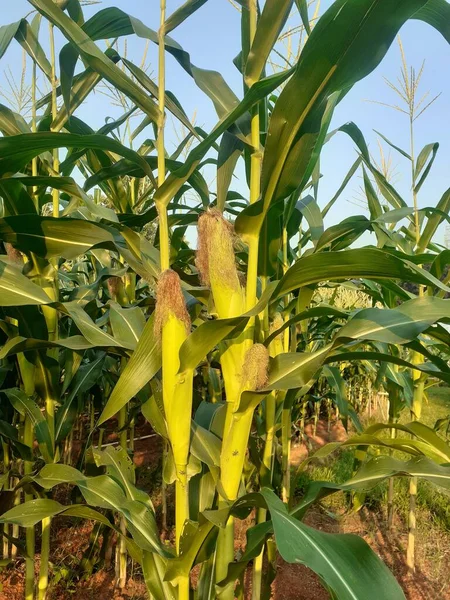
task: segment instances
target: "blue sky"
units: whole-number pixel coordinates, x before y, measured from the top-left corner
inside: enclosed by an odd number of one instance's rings
[[[417,154],[426,143],[439,141],[440,147],[432,172],[420,193],[419,202],[420,206],[433,206],[450,185],[450,122],[448,117],[450,94],[450,47],[438,33],[422,22],[411,21],[400,31],[408,62],[418,70],[425,59],[426,63],[421,88],[423,92],[430,91],[430,97],[442,93],[438,99],[416,125],[416,148]],[[232,61],[240,49],[240,15],[227,0],[209,0],[198,12],[171,34],[191,55],[192,60],[197,66],[219,70],[237,94],[241,95],[241,78]],[[365,101],[367,99],[390,103],[397,103],[396,95],[384,84],[383,76],[395,81],[400,72],[400,52],[395,42],[382,63],[369,77],[357,84],[338,107],[332,125],[333,129],[352,119],[361,128],[375,158],[379,156],[374,130],[380,131],[398,146],[408,149],[408,121],[406,116],[385,107]],[[217,120],[212,104],[170,55],[167,59],[167,87],[177,95],[189,116],[196,116],[196,124],[209,131]],[[321,168],[323,175],[320,186],[319,201],[323,207],[337,189],[356,156],[352,142],[343,134],[339,134],[325,147]],[[156,30],[159,18],[159,0],[104,0],[102,4],[84,9],[86,17],[103,7],[118,6]],[[76,113],[94,127],[101,127],[106,116],[118,116],[118,109],[109,105],[104,96],[97,94]],[[364,208],[354,204],[360,182],[355,176],[329,216],[326,224],[335,223],[352,214],[364,214]],[[397,173],[395,184],[406,200],[410,197],[410,167],[407,160],[392,151],[392,157]],[[15,2],[2,2],[0,24],[10,23],[27,14],[31,7],[26,0],[15,0]],[[6,85],[4,70],[9,66],[19,79],[21,68],[21,49],[15,43],[3,57],[0,67],[0,85]],[[138,63],[146,42],[131,37],[128,41],[128,56]],[[156,47],[151,47],[148,56],[151,71],[156,74]],[[181,0],[168,0],[168,14],[181,4]],[[234,188],[245,194],[245,184],[243,180],[234,182]],[[169,119],[168,137],[175,143],[176,137]],[[322,10],[328,8],[332,0],[322,0]],[[42,43],[46,48],[46,30],[42,30]],[[439,241],[444,242],[444,228],[440,229]],[[388,153],[388,147],[384,144],[384,150]]]

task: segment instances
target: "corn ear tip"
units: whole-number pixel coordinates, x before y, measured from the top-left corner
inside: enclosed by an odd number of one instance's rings
[[[243,370],[243,381],[248,382],[254,391],[264,388],[268,381],[269,359],[269,352],[264,344],[256,343],[248,350],[245,356]]]
[[[199,272],[200,278],[203,284],[209,286],[211,283],[211,273],[214,272],[219,279],[233,287],[241,286],[241,284],[237,270],[234,250],[235,238],[233,225],[229,221],[225,219],[221,211],[216,208],[206,210],[198,219],[198,243],[195,263]]]
[[[23,266],[23,257],[21,252],[17,249],[10,243],[8,242],[4,242],[4,245],[6,253],[8,257],[11,261],[12,262],[18,265]]]
[[[181,281],[179,275],[171,269],[166,269],[160,276],[158,280],[156,300],[155,315],[154,331],[157,338],[161,339],[162,328],[171,314],[184,323],[187,333],[189,333],[191,326],[191,322],[181,287]]]

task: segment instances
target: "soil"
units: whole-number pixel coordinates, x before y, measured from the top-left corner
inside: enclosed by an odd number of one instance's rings
[[[330,515],[322,508],[318,507],[309,511],[305,520],[307,524],[326,532],[354,533],[364,538],[395,574],[403,589],[407,600],[450,600],[450,543],[448,539],[441,545],[439,540],[430,549],[419,542],[417,550],[417,570],[412,578],[407,573],[404,560],[407,537],[405,525],[398,517],[391,530],[387,530],[385,514],[364,508],[356,513],[337,518]],[[71,522],[66,518],[55,518],[52,522],[52,581],[47,600],[115,600],[147,600],[146,590],[137,565],[131,564],[130,575],[125,590],[118,590],[115,586],[114,566],[83,578],[77,568],[85,550],[89,547],[89,540],[93,527],[92,523]],[[276,576],[272,586],[272,597],[276,600],[329,600],[330,596],[322,586],[318,577],[304,566],[289,564],[278,558]],[[148,425],[136,428],[136,438],[145,438],[135,442],[134,460],[138,469],[138,486],[151,492],[159,518],[158,495],[160,479],[161,442]],[[311,424],[306,427],[307,440],[292,445],[291,462],[297,467],[312,450],[328,442],[345,440],[347,434],[341,423],[333,423],[329,430],[326,422],[320,421],[314,436]],[[24,600],[24,562],[19,557],[12,566],[6,568],[0,575],[0,600]],[[237,522],[235,548],[239,550],[245,547],[247,528],[253,524],[251,516],[245,521]],[[251,599],[251,567],[245,576],[246,588],[246,600]],[[114,443],[118,438],[112,431],[107,433],[104,443]],[[80,452],[81,445],[78,441],[74,446],[74,456]],[[36,576],[39,569],[39,555],[36,555]],[[68,488],[60,494],[70,494]],[[195,572],[192,579],[195,584],[196,576]]]

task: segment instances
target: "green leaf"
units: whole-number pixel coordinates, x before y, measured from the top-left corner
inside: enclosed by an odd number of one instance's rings
[[[450,209],[450,188],[443,194],[436,207],[436,208],[443,213],[436,212],[429,217],[422,233],[417,247],[417,251],[419,254],[425,251],[430,243],[437,229],[444,219],[442,213],[448,214]]]
[[[60,441],[68,435],[73,424],[68,418],[73,403],[77,396],[87,391],[97,382],[102,371],[103,365],[106,357],[106,353],[100,353],[96,359],[81,366],[77,371],[71,383],[71,390],[64,403],[57,411],[55,421],[55,441]]]
[[[141,308],[137,307],[123,308],[115,302],[110,302],[110,311],[109,316],[114,338],[127,347],[134,350],[145,327],[145,317]]]
[[[411,156],[406,152],[399,147],[395,145],[387,138],[381,133],[376,130],[375,129],[375,133],[378,135],[390,146],[406,158],[412,161]]]
[[[189,54],[174,40],[166,35],[164,39],[166,51],[170,53],[193,79],[199,88],[206,93],[213,102],[219,117],[232,110],[239,102],[234,93],[218,72],[198,68],[192,64]],[[135,34],[139,37],[150,40],[157,45],[159,41],[157,32],[144,25],[140,20],[127,14],[118,8],[112,7],[100,10],[84,24],[83,31],[93,40],[118,37]]]
[[[5,136],[15,135],[23,133],[31,133],[31,130],[29,126],[23,118],[23,117],[2,104],[0,104],[0,130]]]
[[[421,20],[429,24],[441,33],[446,40],[450,43],[450,4],[445,0],[428,0],[425,6],[415,13],[413,17],[415,19]]]
[[[202,427],[194,421],[192,423],[192,428],[191,451],[194,456],[209,466],[219,467],[220,463],[221,440],[210,431]]]
[[[29,461],[33,460],[33,455],[32,448],[19,441],[18,436],[18,430],[9,423],[0,419],[0,437],[8,441],[14,452],[24,460],[28,460]]]
[[[353,85],[371,72],[379,64],[404,22],[425,4],[426,0],[402,0],[396,4],[396,11],[386,20],[387,0],[337,0],[323,15],[315,26],[304,47],[294,74],[281,93],[273,111],[268,133],[262,168],[261,193],[263,199],[246,213],[248,222],[244,225],[241,221],[241,231],[253,236],[261,225],[271,203],[286,197],[301,185],[306,184],[307,177],[314,167],[309,158],[320,134],[322,118],[326,109],[326,101],[335,93],[342,97]]]
[[[272,283],[267,286],[265,291],[256,305],[249,311],[238,317],[224,319],[208,320],[197,327],[188,337],[182,345],[179,352],[180,362],[179,372],[196,368],[199,363],[216,345],[227,337],[241,330],[252,316],[255,316],[261,312],[267,304],[276,284]]]
[[[224,210],[229,188],[237,162],[242,153],[244,146],[243,142],[229,131],[225,131],[221,139],[220,144],[217,162],[217,206],[220,210]]]
[[[5,26],[0,27],[0,59],[3,55],[14,37],[16,39],[45,74],[50,78],[51,76],[51,66],[32,28],[25,18],[19,21]]]
[[[208,1],[206,0],[186,0],[180,7],[176,9],[164,23],[164,32],[167,34],[177,27],[186,20],[189,16],[195,12]]]
[[[372,164],[370,155],[365,141],[361,131],[353,122],[350,122],[339,128],[340,131],[348,134],[358,147],[361,153],[363,162],[372,174],[381,193],[388,203],[395,209],[400,208],[407,207],[407,204],[393,186],[389,183],[384,175]],[[410,220],[413,222],[414,218],[410,216]]]
[[[184,164],[167,178],[165,182],[158,190],[155,195],[155,200],[168,204],[201,161],[207,152],[219,137],[227,130],[256,103],[268,95],[284,82],[293,72],[289,70],[263,79],[253,85],[244,98],[234,109],[222,118],[210,134],[190,152]]]
[[[20,414],[28,417],[32,424],[42,455],[47,462],[52,462],[54,457],[53,441],[50,432],[48,424],[43,414],[35,402],[31,399],[21,390],[17,388],[2,390],[7,396],[12,405]]]
[[[442,371],[436,369],[435,365],[431,363],[417,364],[413,364],[390,353],[371,351],[346,351],[344,350],[329,356],[325,359],[325,363],[344,362],[361,360],[385,362],[395,364],[411,369],[419,371],[429,376],[438,378],[450,384],[450,373],[448,370]]]
[[[341,374],[340,370],[336,367],[325,366],[323,369],[323,373],[327,380],[330,387],[334,393],[334,400],[344,421],[344,426],[346,424],[348,416],[350,415],[353,423],[357,431],[361,431],[362,427],[357,414],[354,409],[350,406],[348,401],[346,387],[344,379]]]
[[[7,264],[0,259],[0,306],[16,306],[35,305],[48,304],[52,301],[43,290],[24,275],[17,267]]]
[[[450,301],[430,296],[422,296],[403,303],[395,309],[389,309],[369,308],[358,311],[339,331],[335,340],[360,339],[396,344],[403,344],[416,338],[431,325],[437,321],[450,317]]]
[[[125,58],[121,58],[123,63],[135,77],[137,81],[156,98],[160,95],[157,86],[144,71]],[[173,100],[171,94],[166,92],[165,105],[168,110],[197,138],[201,139],[198,133],[185,113],[181,108],[178,103]]]
[[[50,489],[62,483],[70,483],[78,486],[87,503],[103,508],[113,510],[120,510],[126,501],[126,496],[121,486],[110,477],[106,475],[102,475],[94,477],[87,477],[76,469],[68,465],[59,464],[45,465],[33,480],[45,489]]]
[[[371,220],[375,220],[383,216],[383,209],[379,201],[378,196],[371,181],[368,176],[365,168],[363,166],[363,173],[364,189],[370,213]],[[378,233],[377,229],[374,230]]]
[[[144,579],[147,587],[153,597],[157,600],[177,600],[177,592],[171,584],[164,580],[164,574],[166,570],[166,566],[163,562],[162,558],[154,553],[143,550],[142,555],[142,566]]]
[[[309,21],[308,10],[308,1],[306,0],[295,0],[296,5],[300,15],[303,25],[303,26],[308,34],[308,36],[311,32],[311,29]]]
[[[32,527],[45,518],[54,516],[61,513],[66,508],[58,502],[50,499],[42,499],[38,499],[32,500],[19,505],[4,513],[0,517],[0,522],[15,523],[22,527]]]
[[[156,104],[142,91],[140,87],[109,59],[105,55],[77,24],[71,19],[51,0],[29,0],[32,5],[51,22],[59,28],[63,34],[82,57],[84,62],[105,78],[110,83],[130,98],[140,108],[156,122],[160,113]],[[67,80],[68,92],[70,95],[71,81]],[[73,60],[74,54],[69,57]],[[70,73],[71,67],[68,67]]]
[[[422,332],[428,329],[430,325],[442,319],[448,318],[450,307],[450,301],[428,296],[424,296],[405,302],[395,309],[385,309],[371,308],[358,311],[338,332],[331,343],[314,352],[292,353],[280,354],[274,358],[269,375],[268,390],[287,389],[293,389],[306,385],[324,363],[333,361],[332,353],[348,342],[356,340],[365,341],[375,341],[398,344],[404,344],[414,339]]]
[[[176,558],[169,561],[165,577],[166,580],[177,584],[179,577],[184,577],[188,575],[194,563],[196,557],[200,549],[215,525],[211,522],[207,521],[201,524],[192,539],[188,549],[183,554]]]
[[[437,152],[439,148],[439,143],[433,143],[425,146],[420,153],[417,159],[415,167],[415,174],[414,174],[416,181],[419,176],[422,173],[421,177],[414,187],[414,190],[417,194],[425,181],[430,171],[436,156]]]
[[[291,11],[293,0],[266,0],[262,12],[258,21],[255,36],[249,52],[245,69],[245,82],[250,87],[259,80],[264,69],[267,60],[282,30]]]
[[[102,79],[101,75],[89,68],[82,73],[70,80],[71,84],[68,83],[63,86],[61,85],[59,89],[64,89],[66,97],[64,100],[65,104],[59,110],[51,124],[52,131],[60,131],[64,126],[78,107],[79,107]],[[60,55],[61,79],[66,76],[66,71],[63,64],[64,58],[62,51]],[[57,96],[59,94],[57,88]],[[44,101],[46,97],[41,100]]]
[[[167,440],[169,438],[162,403],[162,394],[160,393],[161,402],[158,402],[156,398],[156,393],[154,390],[154,394],[145,402],[141,405],[141,411],[146,420],[149,422],[156,433]]]
[[[333,197],[326,205],[322,212],[322,218],[325,218],[331,208],[342,193],[360,165],[362,161],[361,157],[358,157],[346,175],[342,183]]]
[[[373,482],[375,478],[381,479],[396,475],[407,475],[424,478],[433,483],[450,490],[450,469],[449,465],[439,465],[429,458],[423,457],[416,458],[406,463],[397,459],[385,456],[373,459],[363,466],[353,478],[347,482],[349,489],[359,486],[366,486],[370,480]]]
[[[443,284],[423,270],[407,260],[402,260],[396,256],[380,250],[369,248],[364,248],[334,252],[320,253],[302,257],[291,266],[278,284],[272,298],[278,298],[295,289],[319,282],[328,280],[337,281],[348,278],[362,278],[379,280],[388,279],[396,279],[429,285],[431,284],[442,289]],[[445,285],[446,291],[450,291]]]
[[[408,461],[402,461],[390,456],[381,456],[372,459],[365,463],[352,478],[343,484],[337,484],[330,482],[316,481],[311,483],[308,487],[302,502],[291,511],[292,515],[300,519],[307,509],[319,499],[339,491],[369,490],[389,477],[400,476],[415,476],[423,478],[445,489],[449,489],[450,483],[450,470],[448,465],[439,465],[434,461],[424,456],[412,458]]]
[[[197,327],[188,337],[182,345],[180,349],[180,372],[195,368],[217,344],[228,336],[231,336],[240,329],[244,329],[243,328],[250,317],[234,317],[234,318],[211,320],[206,321]]]
[[[285,321],[281,327],[271,333],[265,341],[265,345],[267,346],[279,335],[287,328],[301,321],[324,316],[331,316],[342,319],[346,319],[350,316],[348,312],[337,308],[335,306],[323,305],[313,307],[299,313],[287,321]]]
[[[2,179],[0,182],[0,195],[3,199],[5,208],[5,213],[10,215],[33,214],[37,211],[33,200],[24,187],[20,182],[13,179]]]
[[[95,203],[76,183],[71,177],[58,176],[58,177],[41,176],[27,177],[16,176],[11,178],[3,178],[1,181],[1,189],[5,189],[12,188],[14,203],[17,206],[18,195],[23,193],[26,187],[49,187],[63,191],[72,196],[82,201],[92,214],[99,218],[107,219],[114,222],[118,222],[117,216],[113,210]],[[9,210],[11,214],[34,213],[34,205],[32,199],[28,196],[29,200],[27,205],[16,207],[16,210]],[[62,212],[63,217],[68,212],[68,208],[74,204],[73,198],[68,207]],[[16,187],[20,185],[20,190]]]
[[[302,214],[308,222],[311,241],[316,245],[324,230],[324,225],[322,215],[318,205],[314,197],[308,194],[297,202],[296,207]]]
[[[16,523],[23,527],[31,527],[35,525],[44,518],[55,516],[59,514],[86,519],[95,520],[111,528],[116,529],[105,516],[91,508],[84,505],[75,505],[65,506],[53,500],[49,499],[41,498],[29,501],[17,506],[0,516],[0,522]]]
[[[154,320],[152,316],[147,322],[137,345],[130,359],[121,374],[99,418],[98,425],[100,425],[112,417],[132,398],[155,376],[161,366],[161,349],[160,344],[154,333]]]
[[[406,217],[414,213],[414,208],[410,207],[404,207],[396,209],[387,211],[375,219],[377,223],[396,223]]]
[[[19,171],[29,162],[43,152],[58,148],[72,148],[95,149],[109,151],[124,157],[141,167],[149,177],[153,177],[152,171],[145,160],[136,152],[127,148],[117,141],[107,136],[97,134],[85,135],[51,132],[39,132],[28,134],[23,134],[15,136],[8,136],[0,138],[0,174],[13,173]]]
[[[356,215],[346,219],[340,223],[330,227],[325,231],[323,233],[317,241],[315,251],[318,252],[324,249],[339,250],[348,247],[366,231],[371,229],[372,226],[370,221],[363,215]]]
[[[19,25],[21,21],[20,21],[6,25],[0,26],[0,58],[3,56],[9,46],[15,35],[18,29]]]
[[[438,464],[448,461],[448,452],[442,452],[432,444],[425,441],[414,439],[407,439],[399,437],[394,439],[384,438],[380,438],[373,434],[384,427],[367,428],[364,432],[349,438],[344,443],[336,442],[332,442],[321,448],[302,463],[301,469],[311,460],[322,459],[330,455],[339,449],[351,447],[365,447],[394,450],[415,456],[426,456]],[[394,429],[404,431],[409,430],[395,427]],[[384,428],[388,429],[387,424]]]
[[[128,455],[126,450],[120,447],[116,448],[109,446],[104,450],[100,450],[97,448],[93,448],[94,460],[98,466],[107,466],[107,474],[111,476],[120,483],[126,494],[129,500],[139,500],[152,507],[149,497],[144,491],[138,490],[135,486],[135,472],[133,463]]]
[[[302,523],[289,514],[281,501],[271,490],[265,488],[261,491],[270,512],[278,550],[286,562],[304,564],[319,576],[340,600],[367,600],[367,590],[373,596],[377,595],[387,600],[404,600],[405,597],[398,583],[390,571],[372,550],[364,540],[355,535],[343,534],[331,534],[318,531]]]
[[[0,359],[6,358],[7,356],[11,356],[20,352],[26,352],[32,350],[39,350],[49,348],[67,348],[76,351],[84,350],[93,347],[93,345],[81,336],[72,336],[68,338],[59,340],[55,342],[47,340],[32,338],[26,338],[21,336],[17,336],[9,339],[0,350]]]
[[[428,427],[424,424],[420,422],[412,422],[404,425],[396,423],[394,429],[405,432],[414,436],[430,445],[441,456],[436,460],[439,462],[450,463],[450,447],[440,436],[436,434],[434,430]],[[376,424],[368,427],[366,430],[369,434],[375,432],[388,428],[387,424]]]
[[[70,316],[71,317],[82,334],[89,342],[95,346],[104,347],[119,347],[126,346],[126,342],[117,340],[99,327],[90,317],[76,301],[64,303],[64,306]]]
[[[0,239],[13,244],[17,248],[26,252],[32,252],[44,258],[52,258],[62,256],[68,259],[73,259],[83,254],[94,246],[114,244],[120,240],[115,231],[104,225],[90,222],[81,219],[42,217],[38,215],[27,215],[26,219],[19,215],[0,219]]]

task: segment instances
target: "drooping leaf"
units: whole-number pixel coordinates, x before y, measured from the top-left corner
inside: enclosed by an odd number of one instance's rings
[[[82,57],[84,61],[113,85],[133,100],[143,111],[154,119],[158,120],[159,110],[155,102],[148,97],[135,82],[119,69],[96,45],[84,31],[86,25],[82,28],[62,11],[52,0],[30,0],[31,4],[50,21],[59,28],[63,34]],[[66,83],[70,95],[71,78],[67,77]],[[77,58],[73,52],[70,56],[72,63]],[[67,66],[68,72],[72,72],[72,66]]]
[[[76,373],[71,384],[71,390],[63,404],[57,411],[55,419],[55,440],[57,442],[66,437],[73,426],[73,422],[68,419],[74,401],[78,395],[87,391],[96,383],[102,370],[103,364],[105,360],[106,354],[102,352],[96,359],[80,367]]]
[[[365,541],[357,536],[348,534],[331,534],[322,532],[305,525],[289,514],[281,500],[269,488],[263,488],[261,494],[270,512],[277,546],[281,555],[286,562],[303,564],[314,571],[340,600],[366,600],[368,588],[371,594],[377,594],[389,600],[404,600],[405,596],[395,578],[378,556],[374,553]]]
[[[264,69],[266,62],[291,11],[293,0],[266,0],[258,22],[254,39],[250,49],[245,67],[245,81],[249,87],[259,79]]]
[[[136,152],[124,146],[117,141],[107,136],[97,134],[85,135],[80,135],[68,133],[44,132],[30,133],[13,136],[0,137],[0,171],[2,174],[19,172],[25,165],[40,154],[56,148],[77,148],[105,150],[113,152],[130,160],[141,167],[148,176],[152,178],[153,174],[146,161]]]
[[[164,30],[166,34],[170,33],[174,29],[186,20],[189,16],[195,12],[208,1],[206,0],[186,0],[183,4],[174,11],[164,23]]]
[[[156,337],[154,331],[154,320],[152,316],[147,322],[137,345],[130,359],[121,374],[99,418],[98,425],[103,423],[114,415],[134,396],[152,379],[161,367],[161,349],[159,340]]]
[[[17,267],[7,264],[0,259],[0,305],[5,306],[17,306],[51,304],[51,300],[41,287],[37,285],[24,275]]]
[[[44,458],[47,462],[51,462],[54,457],[53,441],[48,424],[44,416],[35,402],[30,398],[23,391],[17,388],[2,390],[7,396],[14,408],[21,414],[28,417],[32,424],[39,447]]]
[[[386,20],[387,0],[379,0],[375,2],[371,0],[359,1],[338,0],[332,4],[315,26],[304,47],[294,74],[281,93],[273,111],[267,138],[262,169],[262,200],[241,214],[237,229],[244,235],[255,235],[271,203],[287,196],[300,186],[305,185],[315,165],[310,163],[310,157],[320,132],[322,119],[328,98],[335,93],[347,92],[356,82],[370,73],[379,63],[404,22],[426,4],[426,0],[404,0],[396,5],[396,11]]]

